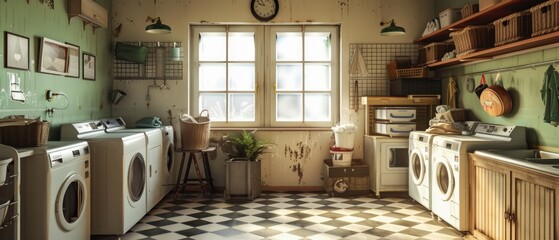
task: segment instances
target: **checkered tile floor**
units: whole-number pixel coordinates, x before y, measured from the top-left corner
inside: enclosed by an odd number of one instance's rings
[[[200,195],[182,195],[176,202],[170,196],[165,199],[126,234],[121,239],[206,239],[210,240],[229,239],[251,240],[256,239],[310,239],[314,240],[345,239],[434,239],[438,240],[449,239],[461,239],[462,235],[444,223],[432,218],[430,212],[408,198],[386,198],[378,199],[371,197],[341,198],[330,197],[325,193],[263,193],[261,197],[251,202],[241,202],[227,203],[222,196],[207,200]]]

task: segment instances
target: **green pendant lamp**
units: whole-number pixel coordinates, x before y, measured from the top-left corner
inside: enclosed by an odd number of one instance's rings
[[[160,17],[152,18],[148,16],[147,20],[145,21],[152,21],[150,22],[154,23],[147,26],[146,25],[145,32],[155,34],[166,34],[171,33],[171,28],[167,25],[161,23]]]
[[[381,22],[380,25],[383,26],[388,23],[390,24],[389,26],[382,29],[380,33],[383,36],[392,36],[401,35],[405,34],[405,29],[402,27],[395,25],[394,20],[393,18],[392,20],[391,20],[387,22]]]

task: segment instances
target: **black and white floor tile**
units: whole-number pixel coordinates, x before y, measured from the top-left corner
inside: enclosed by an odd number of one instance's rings
[[[226,202],[221,195],[216,195],[211,200],[195,194],[183,194],[176,202],[170,195],[151,211],[121,239],[160,239],[164,240],[187,239],[207,240],[236,239],[248,240],[257,239],[285,240],[296,239],[324,240],[347,239],[434,239],[438,240],[462,238],[462,234],[444,223],[433,218],[429,211],[408,198],[382,198],[364,197],[342,198],[330,197],[325,193],[263,193],[261,197],[251,202]]]

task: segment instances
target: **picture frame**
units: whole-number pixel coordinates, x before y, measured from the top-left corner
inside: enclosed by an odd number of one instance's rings
[[[66,75],[68,67],[67,55],[68,53],[68,48],[66,44],[44,37],[40,40],[40,51],[38,65],[38,72],[45,73],[55,74],[60,75]]]
[[[92,54],[84,52],[82,54],[83,63],[82,65],[83,79],[90,80],[95,80],[96,76],[95,71],[96,73],[96,57]]]
[[[4,67],[9,68],[25,70],[29,70],[29,38],[24,36],[5,31],[4,34]]]
[[[66,44],[68,48],[67,61],[68,65],[67,70],[66,77],[79,78],[80,76],[80,47],[76,45],[70,43],[66,43]]]

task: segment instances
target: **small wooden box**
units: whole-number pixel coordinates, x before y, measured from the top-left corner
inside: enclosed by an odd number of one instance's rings
[[[330,158],[324,161],[323,168],[323,181],[325,189],[330,196],[346,196],[365,195],[369,194],[369,166],[364,163],[362,159],[352,159],[352,166],[333,166]]]

